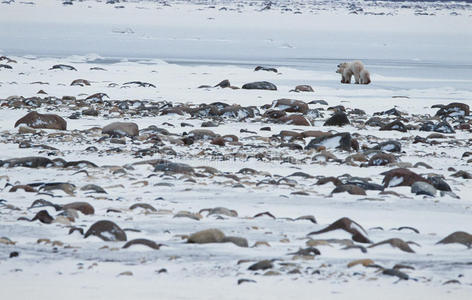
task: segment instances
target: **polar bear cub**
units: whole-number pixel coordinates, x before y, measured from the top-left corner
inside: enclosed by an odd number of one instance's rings
[[[364,67],[363,63],[360,61],[355,61],[351,62],[346,62],[339,64],[336,73],[341,73],[342,77],[341,83],[351,83],[352,74],[354,76],[356,84],[367,84],[371,82],[369,73]]]

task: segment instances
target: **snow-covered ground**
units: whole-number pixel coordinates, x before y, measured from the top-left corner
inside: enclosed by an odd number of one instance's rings
[[[468,3],[420,3],[328,1],[320,2],[276,1],[269,10],[261,1],[156,2],[137,1],[108,4],[103,1],[73,1],[73,5],[63,5],[62,1],[0,2],[0,53],[17,62],[5,63],[13,69],[0,68],[0,161],[16,157],[39,156],[70,161],[87,160],[100,167],[0,168],[0,237],[9,238],[0,243],[0,286],[2,299],[58,298],[113,299],[137,298],[184,299],[347,299],[469,299],[472,292],[471,250],[460,244],[435,245],[440,240],[456,230],[472,233],[470,179],[451,177],[457,170],[472,172],[466,151],[470,151],[470,129],[463,128],[441,139],[417,128],[426,120],[437,122],[435,104],[462,103],[472,105],[472,9]],[[316,150],[300,150],[278,147],[284,142],[274,136],[283,130],[349,132],[366,148],[391,139],[401,142],[403,152],[395,153],[397,165],[363,167],[360,162],[348,163],[346,159],[356,152],[327,149],[336,159],[325,162]],[[162,113],[164,103],[179,107],[219,102],[260,108],[281,97],[304,101],[325,100],[329,105],[308,104],[323,115],[312,117],[313,127],[279,124],[259,115],[249,119],[206,117]],[[332,192],[335,184],[315,185],[322,176],[350,175],[370,179],[371,183],[382,184],[383,172],[408,164],[411,172],[444,176],[453,193],[432,197],[412,194],[409,187],[386,187],[397,194],[382,194],[377,190],[367,190],[365,195]],[[393,237],[416,243],[409,245],[416,253],[404,252],[387,244],[362,251],[358,248],[343,250],[344,245],[326,239],[351,239],[350,235],[340,230],[313,236],[322,255],[300,256],[289,254],[311,245],[307,233],[322,229],[343,216],[362,224],[374,244]],[[85,239],[77,232],[68,235],[71,226],[87,229],[98,220],[111,220],[126,230],[127,239],[144,238],[166,245],[157,250],[142,246],[121,249],[125,242],[106,242],[94,236]],[[38,198],[61,205],[82,200],[96,208],[93,215],[81,215],[73,222],[47,224],[17,220],[45,209],[56,219],[58,214],[52,207],[28,208]],[[20,134],[13,124],[31,110],[61,115],[67,122],[67,132],[39,128],[35,134]],[[372,74],[371,85],[341,84],[335,65],[349,59],[361,59]],[[233,134],[240,140],[221,147],[202,140],[190,145],[181,145],[186,132],[200,128],[203,122],[211,120],[220,126],[207,128],[220,135]],[[228,236],[246,237],[249,247],[239,247],[231,243],[187,244],[185,236],[206,228],[218,228]],[[404,113],[402,122],[412,126],[407,132],[385,131],[363,124],[376,113],[395,108]],[[132,164],[158,158],[217,169],[211,172],[199,169],[197,176],[156,172],[151,164]],[[139,137],[110,140],[99,129],[114,121],[135,122],[141,131]],[[60,190],[29,192],[8,192],[14,186],[38,183],[69,182],[77,188],[70,194]],[[409,276],[409,281],[385,275],[378,268],[359,265],[349,268],[346,264],[358,259],[370,259],[386,269],[401,263],[413,268],[399,269]],[[237,88],[248,82],[268,81],[277,85],[277,91],[198,87],[204,85],[213,86],[226,78]],[[343,104],[352,123],[341,127],[322,125],[332,112],[326,108]],[[237,211],[237,217],[202,214],[201,220],[174,216],[181,211],[197,213],[204,208],[225,207]],[[262,259],[274,259],[272,270],[250,271],[247,267]],[[315,93],[295,93],[290,91],[301,83],[313,86]],[[106,195],[80,189],[90,183],[106,189]],[[143,130],[152,125],[168,130],[170,134],[151,134]],[[95,93],[106,93],[105,101],[80,100]],[[156,87],[138,87],[124,84],[131,81],[149,82]],[[77,71],[49,69],[56,64],[72,65]],[[257,65],[276,67],[278,72],[253,71]],[[148,203],[158,211],[129,207],[135,203]],[[87,79],[91,86],[70,86],[75,79]],[[286,177],[300,170],[316,178]],[[312,214],[318,223],[293,218]],[[80,114],[90,108],[98,111],[98,117]],[[291,141],[305,147],[312,138]],[[276,217],[253,217],[266,210]],[[256,174],[237,173],[244,168],[255,169]],[[238,278],[257,281],[238,284]],[[353,109],[363,110],[365,115],[353,114]],[[393,230],[402,226],[419,230]],[[458,119],[447,119],[453,125],[459,125]],[[428,169],[415,163],[425,163],[433,168]],[[414,143],[424,137],[428,143]],[[471,124],[468,116],[460,122]],[[16,250],[20,256],[8,258]],[[259,130],[269,125],[271,131]]]

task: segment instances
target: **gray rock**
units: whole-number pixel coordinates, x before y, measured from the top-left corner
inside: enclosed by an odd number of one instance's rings
[[[224,242],[225,236],[223,232],[221,230],[217,229],[209,229],[197,232],[190,235],[187,241],[189,243],[195,243],[199,244],[210,243],[220,243]]]
[[[242,89],[252,89],[269,90],[277,90],[277,87],[273,84],[269,82],[265,81],[261,81],[259,82],[255,82],[244,84],[242,87]]]
[[[223,239],[223,242],[230,242],[240,247],[248,247],[248,243],[247,239],[240,237],[232,236],[228,236]]]
[[[117,136],[120,137],[124,136],[133,137],[138,135],[139,133],[138,125],[136,123],[130,122],[115,122],[103,127],[102,132],[104,134],[108,134],[115,137]]]
[[[435,187],[430,184],[425,182],[417,181],[411,185],[411,192],[417,195],[424,195],[435,196],[437,191]]]
[[[262,260],[250,266],[248,269],[249,270],[255,271],[260,270],[264,270],[273,268],[273,264],[271,260]]]

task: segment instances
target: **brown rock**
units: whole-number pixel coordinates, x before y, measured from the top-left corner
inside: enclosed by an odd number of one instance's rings
[[[385,125],[381,126],[379,130],[382,131],[392,131],[394,130],[402,132],[407,132],[407,128],[401,121],[397,120],[395,121],[394,121]]]
[[[381,152],[376,154],[371,157],[368,163],[368,166],[382,166],[396,162],[396,159],[394,155],[386,153]]]
[[[115,223],[107,220],[98,221],[91,226],[85,234],[84,237],[85,238],[89,237],[90,235],[94,235],[100,238],[105,241],[126,241],[127,239],[126,233]]]
[[[313,88],[309,85],[299,85],[295,87],[294,91],[297,92],[314,92]]]
[[[76,79],[75,81],[74,79],[70,85],[73,86],[90,86],[90,82],[88,80],[82,79]]]
[[[95,211],[93,206],[86,202],[74,202],[63,205],[62,207],[64,210],[73,209],[79,211],[85,215],[93,215]]]
[[[137,124],[132,122],[114,122],[102,128],[102,134],[107,134],[111,136],[119,136],[117,137],[127,136],[131,137],[138,136],[139,132]]]
[[[337,185],[336,188],[330,193],[337,193],[348,192],[349,194],[356,195],[366,195],[366,193],[364,189],[355,185],[347,184],[343,184],[341,185]]]
[[[289,125],[304,126],[311,126],[310,122],[302,115],[298,115],[292,114],[293,115],[286,116],[279,119],[282,123],[285,123]]]
[[[159,250],[161,246],[165,246],[162,244],[158,244],[153,241],[146,239],[135,239],[130,241],[129,241],[121,248],[125,249],[130,247],[134,245],[144,245],[156,250]]]
[[[287,112],[298,112],[304,114],[306,114],[309,108],[307,104],[305,102],[298,100],[283,98],[281,99],[275,100],[272,105],[272,108],[277,108],[280,110]]]
[[[308,137],[312,137],[316,138],[324,136],[331,136],[332,134],[328,132],[319,131],[315,130],[310,130],[308,131],[304,131],[301,133],[304,138]]]
[[[419,175],[407,169],[403,168],[396,168],[380,174],[385,176],[383,180],[384,187],[405,186],[411,186],[415,182],[419,181],[424,182],[429,182]]]
[[[25,124],[30,127],[33,128],[56,129],[59,130],[66,130],[67,126],[67,122],[61,117],[57,115],[53,114],[41,114],[33,111],[21,118],[15,123],[14,127],[16,127],[20,124]]]
[[[266,111],[262,116],[265,118],[275,119],[279,119],[286,116],[287,114],[285,111],[279,110],[270,109]]]
[[[472,247],[472,235],[466,232],[461,231],[457,231],[449,235],[443,239],[436,243],[439,244],[444,244],[457,243],[462,244],[470,248]]]
[[[351,234],[354,241],[361,243],[373,243],[367,238],[367,234],[361,225],[350,219],[346,217],[343,217],[328,226],[324,229],[310,233],[307,235],[320,234],[336,230],[341,229]]]

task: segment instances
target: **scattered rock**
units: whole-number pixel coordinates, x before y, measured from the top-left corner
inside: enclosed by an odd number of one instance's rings
[[[382,166],[394,163],[395,161],[396,163],[396,157],[391,154],[381,152],[376,154],[371,157],[368,163],[368,166]]]
[[[415,252],[408,244],[408,243],[398,238],[391,238],[393,239],[388,239],[374,244],[369,246],[368,248],[373,248],[382,245],[386,244],[390,244],[392,247],[400,249],[402,251],[410,253],[415,253]]]
[[[336,186],[336,188],[331,192],[332,194],[337,193],[348,192],[349,194],[356,195],[366,195],[366,194],[365,190],[358,186],[350,184],[343,184]]]
[[[298,112],[304,114],[306,114],[308,110],[308,106],[305,102],[298,100],[283,98],[284,99],[279,99],[274,101],[272,104],[272,108],[276,108],[282,111],[289,112]]]
[[[472,235],[466,232],[461,231],[457,231],[447,236],[435,244],[446,244],[457,243],[465,245],[468,248],[472,248]]]
[[[220,243],[224,242],[225,236],[223,232],[221,230],[217,229],[209,229],[197,232],[190,235],[187,241],[189,243],[195,243],[199,244],[210,243]]]
[[[132,137],[140,135],[139,134],[138,124],[131,122],[114,122],[102,128],[102,134],[107,134],[113,137],[120,137],[125,136]]]
[[[273,262],[270,260],[262,260],[248,267],[248,270],[255,271],[261,270],[265,270],[273,268]]]
[[[384,125],[380,127],[379,131],[393,131],[393,130],[402,132],[406,132],[408,131],[407,128],[401,121],[397,120],[390,123]]]
[[[308,145],[305,148],[306,150],[311,149],[317,149],[321,146],[328,148],[338,148],[347,151],[351,151],[351,134],[347,132],[325,136],[321,136],[310,141]]]
[[[96,236],[105,241],[126,241],[127,239],[126,233],[116,224],[114,222],[106,220],[102,220],[94,223],[87,231],[84,236],[85,239],[91,235]]]
[[[15,123],[14,128],[21,124],[25,124],[30,127],[33,128],[49,129],[66,130],[67,126],[67,122],[61,117],[57,115],[53,114],[41,114],[34,111],[27,114],[21,118]]]
[[[276,68],[270,67],[257,66],[254,70],[255,71],[264,71],[278,73],[278,70]]]
[[[130,241],[129,241],[121,248],[125,249],[130,247],[134,245],[144,245],[156,250],[159,250],[162,245],[163,247],[163,244],[157,244],[153,241],[146,239],[135,239]]]
[[[309,85],[299,85],[297,86],[296,86],[294,90],[290,90],[292,91],[299,92],[314,92],[313,88]]]
[[[273,84],[269,82],[265,81],[260,81],[262,82],[255,82],[244,84],[242,87],[242,89],[250,89],[267,90],[277,90],[277,87]]]
[[[351,234],[354,241],[361,243],[372,243],[367,236],[367,232],[363,228],[363,227],[354,221],[346,217],[344,217],[334,222],[324,229],[317,231],[312,232],[307,235],[321,234],[335,230],[341,229]]]
[[[410,186],[417,181],[426,182],[428,181],[416,173],[404,168],[396,168],[380,174],[385,176],[382,182],[385,187],[406,186]]]
[[[326,121],[323,126],[342,126],[346,125],[351,123],[350,122],[346,114],[347,113],[341,112],[343,111],[339,111],[335,113],[327,120]]]
[[[411,192],[417,195],[426,195],[434,197],[435,196],[437,191],[435,187],[430,184],[426,182],[421,181],[417,181],[411,185]]]

